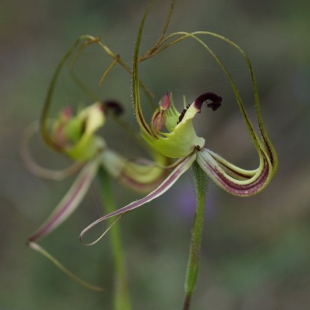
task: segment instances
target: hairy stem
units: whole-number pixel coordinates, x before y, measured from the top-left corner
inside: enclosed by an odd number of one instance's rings
[[[122,245],[120,229],[118,224],[114,224],[113,228],[110,232],[111,238],[112,248],[114,259],[115,268],[114,289],[114,310],[131,310],[130,304],[129,291],[128,291],[126,270],[125,265],[125,258]],[[109,176],[104,169],[99,169],[98,175],[100,187],[101,198],[104,204],[106,212],[109,213],[115,211],[115,207],[114,202]],[[110,219],[111,223],[115,221]]]
[[[207,180],[204,172],[195,161],[192,167],[194,181],[195,185],[197,201],[195,217],[193,223],[192,229],[192,233],[189,257],[188,263],[187,272],[185,283],[185,296],[183,304],[183,310],[189,310],[193,291],[194,291],[196,284],[198,276],[200,259],[200,251],[202,235],[203,227],[205,205]]]

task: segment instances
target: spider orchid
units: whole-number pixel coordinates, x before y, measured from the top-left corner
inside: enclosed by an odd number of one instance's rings
[[[70,175],[76,170],[80,169],[78,176],[68,192],[63,198],[50,216],[46,221],[28,240],[32,242],[36,241],[46,236],[67,219],[78,206],[86,193],[97,173],[100,167],[104,169],[114,178],[136,191],[141,192],[148,192],[156,186],[162,177],[163,171],[161,168],[151,163],[128,160],[114,151],[107,147],[106,143],[103,138],[94,133],[104,124],[107,112],[112,110],[116,114],[122,113],[121,107],[115,102],[107,101],[109,102],[95,103],[89,107],[82,109],[76,116],[72,116],[71,108],[65,108],[60,114],[51,127],[51,139],[60,151],[71,158],[76,161],[77,168],[69,170],[71,171],[63,174],[63,178]],[[47,177],[57,179],[54,173],[38,166],[26,156],[26,162],[31,171],[38,175]],[[165,163],[164,156],[157,155],[158,163]]]
[[[113,59],[110,66],[106,70],[101,79],[100,84],[105,79],[112,68],[117,63],[130,74],[130,68],[116,55],[96,37],[85,35],[77,39],[60,61],[50,82],[42,112],[39,129],[44,142],[52,149],[72,159],[74,163],[66,169],[59,171],[43,168],[34,161],[29,148],[31,138],[38,131],[37,124],[29,127],[25,132],[21,151],[25,164],[32,173],[40,177],[56,180],[61,180],[78,172],[76,179],[69,190],[40,228],[28,238],[27,245],[47,258],[68,276],[80,284],[92,290],[102,291],[102,288],[89,284],[64,267],[60,262],[37,243],[37,242],[51,233],[60,225],[76,210],[96,176],[99,182],[101,198],[106,210],[110,212],[115,210],[113,195],[110,185],[110,179],[113,178],[128,187],[138,192],[150,192],[160,184],[166,174],[164,167],[169,159],[152,149],[119,117],[123,110],[121,106],[115,101],[108,101],[100,102],[97,96],[91,92],[73,71],[74,63],[84,48],[93,43],[98,44],[105,53]],[[51,119],[49,115],[52,100],[60,73],[68,61],[70,73],[76,85],[96,102],[91,105],[78,111],[75,116],[70,107],[62,110],[56,119]],[[104,125],[108,114],[135,140],[143,146],[155,162],[139,159],[129,160],[119,154],[108,147],[104,139],[95,132]],[[130,301],[127,283],[127,278],[120,231],[118,226],[114,225],[122,216],[111,222],[110,227],[114,226],[111,237],[112,254],[115,260],[114,269],[114,308],[130,310]],[[140,80],[139,83],[147,95],[151,98],[152,94]]]
[[[83,35],[76,40],[60,61],[52,77],[47,93],[42,112],[39,129],[44,142],[52,149],[74,160],[73,165],[61,171],[55,171],[41,167],[34,161],[30,153],[29,146],[30,139],[38,131],[36,123],[25,131],[22,148],[22,157],[28,169],[34,174],[40,177],[56,180],[62,180],[79,171],[76,179],[67,193],[56,207],[52,213],[39,229],[28,238],[28,245],[47,256],[46,252],[40,247],[35,242],[48,235],[67,219],[76,209],[85,195],[97,173],[101,169],[124,185],[138,192],[144,193],[149,192],[158,186],[166,173],[164,167],[167,163],[167,158],[149,147],[145,142],[140,140],[128,125],[119,118],[123,111],[122,106],[114,100],[99,102],[97,96],[93,94],[73,72],[73,66],[77,58],[87,46],[94,43],[98,45],[113,61],[102,76],[100,83],[104,80],[115,64],[121,65],[128,73],[131,69],[106,46],[100,42],[99,38],[87,35]],[[53,97],[59,76],[64,66],[69,61],[70,74],[78,87],[97,102],[79,111],[74,116],[70,107],[63,109],[56,119],[52,120],[49,115]],[[129,160],[119,154],[108,147],[104,139],[95,132],[105,124],[107,115],[112,116],[126,131],[130,135],[140,143],[153,158],[154,162],[140,159]],[[150,92],[140,80],[138,83],[150,97]]]
[[[242,49],[231,41],[217,34],[203,31],[190,33],[184,32],[178,32],[165,36],[175,1],[172,1],[170,11],[162,35],[150,50],[139,57],[140,44],[145,20],[153,1],[151,1],[140,25],[135,46],[132,71],[132,94],[135,113],[142,137],[153,149],[165,156],[176,160],[173,166],[174,170],[169,175],[156,189],[143,198],[135,201],[117,210],[98,219],[81,232],[80,240],[87,231],[99,223],[111,217],[123,214],[147,203],[162,195],[196,162],[206,175],[220,187],[231,194],[242,197],[247,197],[257,194],[266,187],[276,172],[278,163],[276,153],[265,128],[261,114],[256,82],[250,61]],[[231,163],[206,147],[206,142],[204,138],[197,136],[193,124],[193,119],[200,113],[204,103],[214,111],[221,106],[222,98],[211,92],[207,92],[199,96],[190,104],[184,107],[183,111],[179,112],[176,108],[171,93],[166,93],[161,100],[151,119],[150,124],[145,120],[142,110],[140,95],[139,74],[139,63],[147,60],[179,42],[189,38],[193,39],[211,55],[223,71],[231,86],[248,132],[259,157],[258,169],[250,170],[243,169]],[[205,36],[215,37],[227,43],[239,51],[244,59],[249,70],[254,91],[254,96],[257,120],[259,127],[259,133],[257,133],[249,119],[242,100],[233,79],[224,65],[208,45],[201,39]]]
[[[114,178],[128,187],[138,192],[149,192],[155,188],[162,180],[165,172],[159,165],[166,165],[166,158],[162,155],[153,153],[153,156],[157,163],[134,160],[128,160],[111,149],[107,147],[106,143],[103,138],[95,134],[98,129],[104,125],[107,114],[112,113],[117,116],[122,112],[122,108],[118,103],[111,101],[98,102],[83,109],[74,117],[70,108],[65,108],[53,122],[51,122],[49,140],[55,149],[73,159],[75,163],[67,169],[60,171],[49,170],[40,166],[32,159],[29,149],[29,140],[37,130],[36,126],[32,126],[26,131],[22,150],[23,159],[31,172],[40,177],[56,180],[61,180],[79,171],[77,177],[69,190],[59,203],[51,214],[43,224],[28,238],[27,245],[47,258],[66,274],[77,282],[84,286],[93,290],[102,291],[102,288],[90,284],[79,278],[65,267],[42,247],[37,242],[51,233],[60,225],[77,209],[92,183],[97,174],[101,171]],[[124,282],[124,274],[122,270],[116,281],[120,281]],[[117,290],[115,294],[121,294],[120,299],[125,298],[126,294]],[[111,228],[119,218],[111,224]],[[105,206],[109,208],[111,212],[111,206]],[[125,285],[121,288],[125,289]]]

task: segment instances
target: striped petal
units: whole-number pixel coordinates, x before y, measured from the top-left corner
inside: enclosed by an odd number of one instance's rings
[[[115,216],[120,215],[137,208],[155,199],[165,193],[181,176],[183,174],[191,167],[196,158],[196,153],[194,153],[189,156],[175,168],[171,174],[166,178],[162,184],[158,186],[155,190],[143,198],[135,201],[122,208],[108,214],[100,218],[94,222],[82,231],[80,235],[80,240],[82,239],[86,232],[92,228],[99,223],[107,219]],[[105,233],[95,241],[98,242]],[[94,245],[94,242],[90,243]]]
[[[154,162],[148,161],[140,162],[136,161],[132,161],[127,159],[110,149],[107,149],[102,152],[101,156],[102,164],[109,173],[111,175],[119,181],[134,190],[140,192],[149,192],[155,189],[160,183],[166,175],[166,171],[165,167],[167,163],[167,158],[159,154],[154,154]]]
[[[95,176],[99,165],[98,159],[96,159],[87,163],[80,173],[68,192],[63,198],[53,212],[41,227],[34,233],[30,237],[27,241],[36,241],[44,237],[49,234],[54,230],[68,218],[76,209],[85,195],[91,184],[91,183]]]
[[[197,153],[197,162],[207,175],[220,187],[231,194],[244,197],[255,195],[266,187],[270,181],[273,175],[273,168],[269,158],[262,149],[260,155],[260,163],[258,168],[254,170],[245,170],[231,164],[213,152],[205,148]]]

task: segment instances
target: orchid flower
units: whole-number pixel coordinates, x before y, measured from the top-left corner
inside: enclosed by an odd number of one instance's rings
[[[150,162],[143,162],[128,160],[111,149],[107,147],[105,140],[94,133],[105,123],[106,115],[111,111],[115,114],[120,114],[122,110],[121,106],[115,102],[108,101],[106,102],[98,102],[83,109],[74,117],[70,108],[65,108],[54,121],[51,126],[50,135],[51,140],[60,152],[61,152],[76,161],[67,171],[60,172],[49,170],[39,166],[34,162],[29,154],[27,149],[24,149],[24,158],[28,168],[36,174],[45,178],[58,179],[62,179],[79,170],[80,171],[71,187],[67,193],[62,199],[48,218],[37,231],[30,236],[27,243],[31,248],[39,252],[48,258],[67,274],[83,285],[95,290],[99,289],[78,278],[64,267],[54,258],[40,246],[36,242],[50,234],[70,216],[80,204],[95,177],[100,169],[105,170],[109,175],[130,188],[138,192],[148,192],[158,185],[163,176],[164,170]],[[26,132],[27,138],[24,143],[24,148],[27,148],[28,140],[34,133],[34,127]],[[165,164],[166,162],[164,156],[158,155],[156,157],[158,163]]]
[[[266,187],[276,172],[278,163],[277,156],[267,132],[262,118],[256,82],[251,63],[242,49],[231,41],[217,34],[203,31],[190,33],[184,32],[178,32],[165,36],[175,1],[172,1],[168,17],[162,35],[150,50],[139,57],[140,44],[145,20],[153,2],[152,0],[141,22],[136,41],[133,60],[132,75],[132,94],[135,113],[142,137],[156,151],[169,158],[175,159],[174,169],[162,183],[153,191],[143,198],[135,201],[117,210],[98,219],[82,231],[80,238],[91,228],[101,222],[111,217],[119,215],[137,208],[155,199],[163,194],[196,162],[206,175],[227,192],[236,196],[247,197],[257,194]],[[223,71],[231,86],[248,132],[259,157],[259,163],[257,169],[247,170],[236,166],[206,147],[205,138],[197,136],[193,124],[193,119],[200,113],[204,103],[214,111],[221,106],[222,98],[211,91],[198,96],[190,105],[184,105],[184,109],[180,112],[176,109],[171,93],[166,93],[160,101],[158,107],[154,112],[149,125],[144,117],[141,104],[139,78],[139,63],[147,60],[179,42],[189,38],[194,39],[213,57]],[[254,91],[254,97],[259,133],[256,132],[249,118],[236,86],[231,76],[225,66],[208,45],[200,38],[204,36],[211,36],[226,42],[238,50],[244,59],[249,70]]]
[[[83,198],[98,170],[101,167],[107,171],[113,177],[122,183],[135,190],[141,192],[146,192],[155,187],[162,174],[162,169],[151,163],[148,164],[135,161],[128,160],[111,149],[107,147],[105,140],[94,133],[104,124],[107,111],[113,109],[115,113],[120,113],[121,106],[114,102],[104,102],[102,103],[96,103],[81,110],[76,116],[72,116],[72,112],[69,108],[65,108],[54,122],[51,131],[51,139],[63,153],[79,163],[82,168],[74,183],[66,195],[61,201],[52,214],[39,230],[30,237],[28,241],[35,241],[45,236],[66,220],[69,216],[77,207]],[[34,166],[29,165],[30,170],[34,170]],[[165,157],[156,157],[159,159]]]
[[[68,275],[83,285],[95,290],[99,289],[78,278],[40,246],[37,242],[51,233],[69,217],[78,207],[97,175],[108,175],[128,187],[138,192],[149,192],[158,186],[166,173],[163,168],[167,163],[167,158],[148,147],[146,143],[142,144],[150,154],[155,162],[146,160],[136,159],[129,160],[108,147],[104,139],[95,132],[105,124],[108,115],[110,115],[125,127],[125,123],[118,118],[124,109],[115,101],[96,102],[86,108],[80,109],[75,116],[70,107],[64,108],[54,120],[48,116],[57,79],[64,64],[72,54],[82,38],[90,40],[83,44],[82,48],[93,42],[98,43],[113,60],[112,64],[105,73],[105,76],[117,61],[127,70],[126,65],[97,39],[89,36],[85,36],[78,39],[60,62],[52,79],[44,106],[40,126],[40,132],[45,142],[54,150],[72,159],[74,163],[69,168],[59,171],[50,170],[40,166],[33,160],[29,147],[30,139],[38,130],[36,123],[25,131],[22,148],[22,156],[26,165],[32,173],[40,177],[56,180],[61,180],[75,173],[79,172],[73,184],[48,218],[28,239],[28,246],[44,255]],[[82,87],[82,83],[74,76],[77,83]],[[118,219],[111,224],[110,228],[116,223]],[[114,243],[120,245],[119,239]],[[131,129],[126,126],[127,132]],[[82,52],[80,47],[78,53]],[[77,53],[73,58],[76,59]]]
[[[231,194],[242,197],[247,197],[257,194],[267,186],[276,172],[278,163],[277,156],[266,129],[262,118],[256,82],[251,63],[244,51],[237,45],[224,37],[214,33],[203,31],[190,33],[186,32],[177,32],[167,36],[166,33],[174,6],[175,1],[171,0],[170,10],[161,36],[149,50],[143,54],[139,55],[142,34],[146,18],[153,3],[151,0],[140,24],[135,45],[131,72],[132,76],[132,95],[135,114],[143,139],[157,152],[168,158],[175,159],[175,163],[166,168],[174,168],[165,180],[154,190],[146,196],[131,203],[98,219],[83,230],[80,235],[80,239],[83,244],[83,236],[92,228],[103,221],[115,216],[120,216],[132,210],[144,205],[162,195],[188,170],[192,168],[197,200],[195,217],[193,221],[191,243],[185,285],[185,296],[182,309],[189,310],[191,302],[192,294],[195,288],[199,271],[200,255],[206,197],[207,177],[214,181],[218,186]],[[154,112],[150,122],[147,122],[144,116],[141,103],[139,76],[139,64],[186,39],[193,39],[210,54],[222,70],[231,87],[248,132],[259,157],[259,163],[257,169],[247,170],[235,165],[209,149],[204,138],[197,135],[193,125],[193,120],[201,111],[203,104],[215,111],[222,105],[222,97],[209,90],[199,96],[191,103],[187,105],[180,111],[176,108],[171,93],[167,92],[159,102],[158,108]],[[223,41],[235,48],[244,59],[249,71],[254,92],[254,100],[259,131],[257,133],[250,121],[243,102],[239,94],[236,86],[227,68],[203,39],[207,35]],[[92,245],[104,236],[109,227],[96,241],[85,245]]]

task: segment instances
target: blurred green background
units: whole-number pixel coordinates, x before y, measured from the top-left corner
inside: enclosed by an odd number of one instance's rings
[[[309,155],[310,115],[309,111],[310,83],[310,2],[305,0],[292,1],[216,0],[177,0],[169,31],[209,30],[224,35],[237,43],[245,50],[252,61],[258,84],[264,119],[279,156],[279,171],[268,188],[257,196],[242,199],[229,195],[210,182],[202,251],[201,270],[192,306],[192,310],[257,310],[305,310],[310,308],[310,168]],[[42,243],[53,254],[68,267],[82,277],[107,288],[103,294],[86,290],[65,276],[45,259],[25,246],[26,239],[43,221],[66,192],[73,180],[55,182],[38,179],[29,173],[22,163],[19,152],[22,134],[27,125],[38,119],[51,76],[60,58],[79,35],[86,34],[100,36],[102,41],[130,65],[137,28],[148,1],[92,0],[85,1],[35,0],[1,0],[0,5],[1,68],[0,75],[0,206],[1,210],[0,239],[0,309],[13,310],[47,309],[111,309],[113,273],[113,264],[108,237],[94,247],[82,247],[77,238],[82,229],[106,211],[96,206],[97,193],[100,189],[95,184],[76,213]],[[169,192],[155,201],[127,215],[121,222],[126,254],[133,310],[181,309],[183,289],[190,237],[190,229],[195,206],[194,190],[189,172]],[[205,137],[207,146],[235,163],[248,168],[255,168],[258,160],[233,97],[229,84],[215,62],[194,42],[186,41],[141,66],[141,77],[156,95],[156,103],[167,90],[173,91],[176,104],[181,110],[183,94],[190,102],[203,92],[212,91],[223,97],[223,106],[215,113],[206,108],[195,120],[195,126],[199,134]],[[130,77],[119,68],[114,70],[105,84],[99,89],[98,82],[110,59],[97,47],[92,45],[79,59],[76,70],[89,87],[103,99],[114,98],[123,103],[126,113],[123,117],[135,127],[130,94]],[[250,114],[254,116],[252,90],[249,75],[240,56],[230,47],[213,39],[207,40],[223,60],[233,75]],[[93,102],[74,85],[66,71],[61,76],[54,98],[53,114],[66,105],[87,105]],[[102,132],[110,146],[129,157],[146,155],[114,122],[110,120]],[[150,47],[160,34],[168,8],[168,1],[159,0],[155,3],[147,22],[143,38],[143,49]],[[51,168],[65,167],[70,161],[47,150],[37,137],[32,144],[33,155],[39,163]],[[117,205],[121,207],[140,196],[116,183],[113,184]]]

